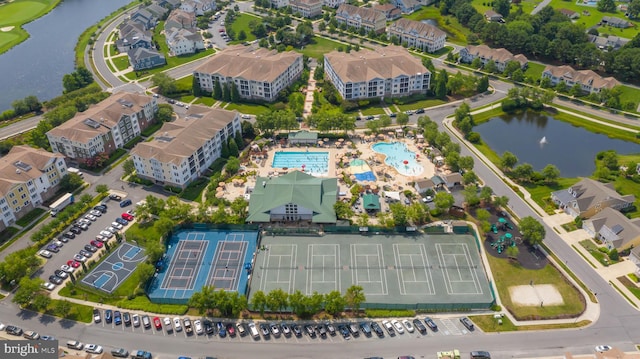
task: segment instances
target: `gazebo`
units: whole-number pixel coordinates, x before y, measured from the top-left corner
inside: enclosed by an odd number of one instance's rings
[[[380,205],[379,196],[375,194],[366,194],[364,195],[363,196],[363,206],[366,211],[379,211],[380,209]]]

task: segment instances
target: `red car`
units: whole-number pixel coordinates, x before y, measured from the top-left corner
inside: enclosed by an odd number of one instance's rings
[[[122,213],[121,217],[124,219],[128,221],[132,221],[134,218],[131,214],[124,212],[126,213]]]
[[[77,268],[80,267],[80,263],[77,261],[73,260],[69,260],[68,262],[67,260],[67,265],[73,268]]]
[[[161,321],[158,317],[154,317],[153,320],[154,325],[157,330],[162,330],[162,326]]]
[[[98,248],[102,248],[103,247],[103,243],[99,241],[95,240],[92,240],[91,242],[90,240],[90,244]]]

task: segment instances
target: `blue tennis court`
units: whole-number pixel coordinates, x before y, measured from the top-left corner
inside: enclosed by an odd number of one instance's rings
[[[242,294],[246,293],[250,271],[257,247],[258,231],[232,231],[208,229],[184,229],[176,232],[169,240],[163,262],[167,263],[153,278],[148,290],[148,296],[153,302],[185,304],[191,296],[205,285],[213,287],[218,290],[236,291]]]
[[[137,265],[146,259],[143,249],[128,243],[123,243],[103,261],[99,264],[81,280],[81,283],[108,293],[111,293],[128,278],[135,269]]]

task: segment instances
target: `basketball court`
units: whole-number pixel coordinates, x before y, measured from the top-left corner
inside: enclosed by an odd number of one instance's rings
[[[130,275],[134,271],[138,264],[147,259],[142,248],[126,243],[122,243],[119,247],[104,260],[100,263],[81,280],[81,283],[108,293],[111,293],[119,287]]]
[[[245,292],[252,260],[257,243],[257,232],[236,232],[212,230],[181,230],[174,234],[169,241],[165,259],[168,265],[155,276],[150,286],[149,297],[154,301],[169,303],[186,303],[193,293],[199,291],[204,285],[211,286],[218,290]]]
[[[316,292],[325,294],[335,290],[343,293],[352,285],[362,286],[369,304],[384,307],[390,305],[415,308],[427,305],[454,304],[471,308],[477,303],[481,306],[489,306],[494,300],[479,254],[475,238],[468,235],[445,235],[397,236],[379,235],[369,236],[341,234],[319,237],[263,237],[260,245],[266,249],[258,252],[251,285],[251,293],[261,290],[266,293],[278,287],[289,293],[299,290],[308,296]]]

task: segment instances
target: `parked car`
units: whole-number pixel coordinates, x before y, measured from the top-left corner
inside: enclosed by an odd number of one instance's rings
[[[225,328],[227,332],[230,337],[235,337],[236,335],[236,331],[234,325],[231,323],[227,323],[225,326]]]
[[[208,335],[210,335],[214,334],[214,328],[213,324],[210,320],[206,319],[205,318],[202,322],[204,328],[204,332]]]
[[[122,218],[119,217],[115,219],[115,223],[116,222],[121,225],[124,226],[128,224],[128,221]]]
[[[95,247],[97,248],[101,248],[105,245],[103,243],[97,240],[92,240],[91,242],[90,240],[90,245]]]
[[[100,235],[108,239],[110,239],[114,235],[113,233],[109,231],[104,230],[100,232],[99,231],[99,236]]]
[[[174,326],[176,332],[181,332],[182,330],[181,322],[179,317],[175,317],[173,320]]]
[[[8,334],[16,336],[20,336],[23,334],[23,330],[20,328],[19,327],[10,325],[11,326],[7,326],[5,330]]]
[[[413,320],[413,324],[416,330],[418,330],[421,334],[425,334],[427,333],[427,329],[425,325],[418,319],[417,318]]]
[[[236,326],[237,331],[240,336],[243,337],[247,334],[247,330],[246,326],[242,323],[237,323]]]
[[[134,327],[139,327],[140,325],[140,318],[138,314],[133,314],[131,317],[132,323]]]
[[[120,202],[120,207],[122,208],[128,206],[132,204],[132,201],[130,199],[126,199],[126,200]]]
[[[79,253],[80,255],[86,257],[84,258],[88,258],[92,257],[93,253],[85,250],[83,249],[84,250],[80,250]]]
[[[185,332],[189,335],[191,335],[193,332],[193,330],[190,319],[188,318],[184,318],[183,321]]]
[[[99,217],[103,214],[102,213],[100,210],[94,209],[89,212],[90,214],[91,215],[95,217]]]
[[[314,338],[316,337],[316,334],[312,326],[308,324],[303,326],[305,331],[309,336],[309,337]]]
[[[338,330],[346,341],[350,339],[350,334],[349,330],[345,324],[339,324],[338,326]]]
[[[122,226],[121,224],[116,222],[112,222],[111,225],[111,227],[118,229],[116,230],[121,230],[123,228],[123,224]]]
[[[280,325],[282,333],[285,337],[290,337],[291,335],[291,330],[288,324],[284,323],[281,323]]]
[[[37,340],[41,337],[40,336],[37,332],[33,331],[25,331],[23,335],[24,338],[30,340]]]
[[[153,319],[153,323],[156,330],[162,330],[162,325],[161,321],[158,317],[154,317]]]
[[[50,275],[49,278],[50,283],[52,283],[56,285],[60,285],[63,281],[63,279],[55,275]]]
[[[122,317],[123,317],[123,321],[125,325],[126,326],[130,326],[132,323],[130,314],[127,312],[123,312]]]
[[[414,112],[417,114],[421,114],[425,113],[425,110],[422,108],[418,109]]]
[[[42,288],[48,291],[53,291],[51,290],[55,289],[56,285],[50,282],[45,282],[41,284],[41,286]]]
[[[68,273],[60,269],[56,270],[54,272],[55,275],[63,279],[66,279],[68,277]]]
[[[62,265],[60,269],[65,272],[68,273],[73,273],[75,270],[76,269],[67,265]]]
[[[405,319],[402,322],[403,325],[406,329],[408,333],[413,333],[415,329],[411,322],[409,320]]]
[[[118,202],[122,200],[122,197],[118,195],[114,194],[110,194],[109,197],[110,200],[118,201]]]
[[[204,329],[200,320],[195,320],[193,323],[194,328],[197,335],[201,335],[204,334]]]
[[[400,334],[404,334],[404,329],[402,325],[398,320],[395,319],[391,321],[391,323],[394,327],[395,330]]]
[[[130,222],[131,220],[132,222],[134,218],[133,215],[130,214],[125,212],[126,213],[122,213],[121,218]]]
[[[103,243],[108,241],[108,238],[105,237],[101,235],[96,235],[95,240],[100,242]]]
[[[46,335],[41,335],[40,338],[40,340],[48,341],[52,341],[57,340],[54,336]]]
[[[438,331],[438,327],[434,321],[429,317],[425,317],[424,322],[425,320],[425,323],[431,330],[435,332]]]
[[[116,310],[115,312],[114,310],[114,324],[117,325],[121,325],[122,323],[122,317],[121,312]]]
[[[85,218],[91,221],[95,221],[97,220],[97,216],[96,216],[92,214],[88,214],[84,216],[86,217]]]
[[[80,228],[76,227],[73,227],[68,230],[75,235],[78,235],[82,233],[82,230]],[[75,239],[75,236],[74,237]]]
[[[113,318],[113,314],[112,310],[108,309],[106,310],[105,311],[105,322],[108,323],[112,323]]]
[[[371,327],[369,323],[365,322],[361,322],[360,325],[359,324],[361,330],[366,337],[371,337],[372,333]]]
[[[80,262],[73,260],[69,260],[68,262],[67,260],[67,265],[73,268],[77,268],[81,266]]]
[[[93,309],[93,317],[94,323],[100,323],[101,321],[101,314],[99,309]]]
[[[395,336],[395,331],[393,325],[387,320],[383,320],[382,323],[383,326],[387,331],[390,336]]]
[[[82,263],[82,262],[86,262],[86,257],[80,254],[75,254],[73,257],[73,259],[74,261]]]
[[[173,332],[173,328],[171,325],[171,319],[167,317],[163,318],[163,324],[167,333],[171,333]]]
[[[123,358],[127,358],[129,357],[129,353],[126,349],[122,348],[118,348],[120,349],[115,349],[111,350],[111,355],[115,357]]]
[[[76,235],[76,234],[70,231],[63,233],[63,236],[69,239],[74,239]]]
[[[335,336],[337,332],[333,324],[329,322],[327,322],[325,323],[327,330],[327,331],[331,336]]]
[[[291,329],[296,337],[298,337],[298,338],[302,336],[302,331],[300,327],[295,323],[291,325]]]
[[[374,321],[375,322],[371,322],[371,327],[372,329],[380,339],[384,337],[384,333],[382,329],[378,323]]]
[[[103,204],[101,204],[94,207],[94,210],[96,210],[102,213],[103,214],[107,212],[107,205]]]
[[[469,331],[473,331],[475,328],[473,323],[470,319],[466,317],[462,317],[461,319],[460,317],[460,321]]]
[[[54,253],[58,253],[59,251],[59,247],[53,244],[48,244],[45,249],[50,252]]]
[[[272,322],[269,326],[271,332],[276,338],[280,336],[280,334],[281,334],[277,324],[273,323]]]
[[[40,250],[37,254],[44,258],[52,258],[53,254],[47,250]]]
[[[265,323],[261,323],[259,326],[260,330],[261,333],[264,338],[269,338],[270,335],[269,328]]]
[[[102,346],[95,344],[89,344],[85,345],[85,351],[88,353],[95,354],[99,354],[103,352],[103,350]]]
[[[86,251],[93,253],[97,252],[98,248],[97,247],[90,244],[88,244],[83,247]]]

